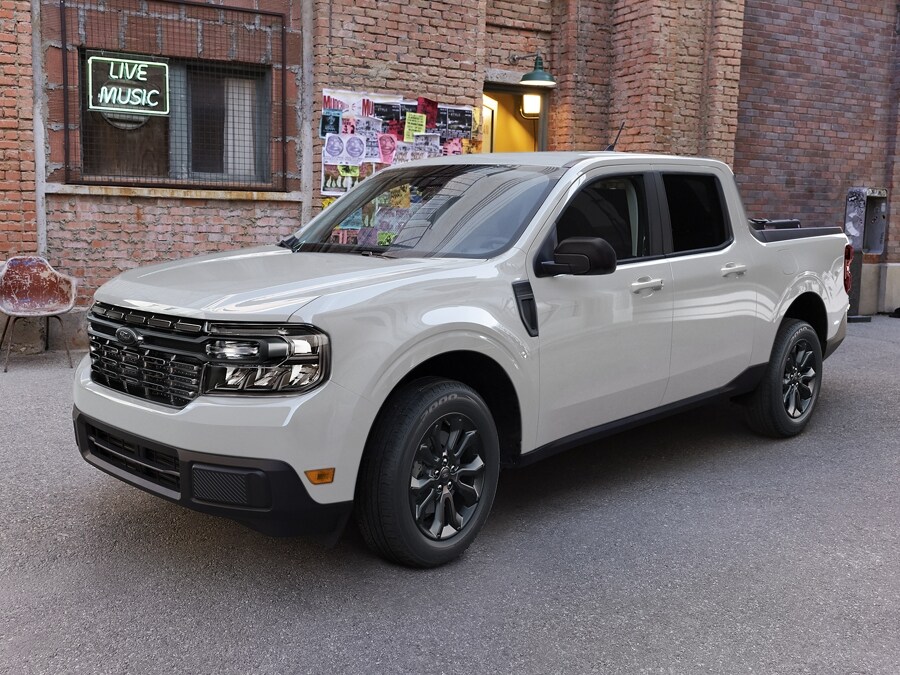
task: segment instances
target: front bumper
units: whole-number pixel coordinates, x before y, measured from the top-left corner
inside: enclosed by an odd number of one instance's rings
[[[131,444],[160,465],[126,471],[110,453],[90,449],[86,432],[75,427],[81,452],[90,463],[131,484],[185,506],[235,519],[261,531],[284,534],[326,531],[338,513],[347,512],[354,497],[357,472],[369,429],[378,411],[372,402],[331,381],[306,394],[282,397],[248,396],[201,396],[182,408],[166,407],[109,389],[91,380],[90,359],[87,355],[76,368],[73,389],[76,416],[102,433],[112,435],[108,442]],[[249,501],[230,504],[209,499],[217,490],[241,490]],[[334,467],[334,482],[314,486],[304,472]],[[261,492],[271,494],[271,503],[259,501]],[[248,475],[228,476],[230,468]],[[177,472],[178,490],[172,486]]]
[[[80,452],[86,461],[109,474],[146,491],[191,509],[229,518],[261,532],[273,535],[322,534],[338,531],[344,526],[352,508],[352,501],[321,504],[312,499],[296,471],[284,461],[224,456],[192,451],[166,445],[132,434],[89,417],[73,407],[76,438]]]

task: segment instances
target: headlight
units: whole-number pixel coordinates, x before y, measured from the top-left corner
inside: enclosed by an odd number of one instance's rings
[[[248,325],[236,324],[213,324],[208,327],[213,337],[204,346],[210,362],[206,372],[204,391],[211,394],[275,394],[298,393],[310,390],[323,382],[327,376],[329,361],[329,343],[327,335],[307,326]]]

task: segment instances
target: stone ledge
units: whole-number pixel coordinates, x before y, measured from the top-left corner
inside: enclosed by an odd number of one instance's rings
[[[116,197],[126,197],[201,200],[289,202],[299,203],[303,201],[302,193],[298,192],[251,191],[243,190],[217,190],[166,188],[153,188],[91,185],[77,185],[54,183],[46,183],[46,194]]]

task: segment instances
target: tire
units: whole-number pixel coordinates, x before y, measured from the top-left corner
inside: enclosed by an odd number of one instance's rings
[[[425,378],[408,383],[388,400],[370,435],[359,472],[355,515],[360,532],[369,547],[385,559],[408,566],[426,568],[444,564],[460,556],[474,540],[487,518],[496,492],[500,464],[499,441],[493,417],[481,397],[471,388],[457,381],[435,378]]]
[[[799,434],[807,425],[814,411],[821,387],[823,362],[821,346],[815,330],[806,322],[794,319],[786,319],[777,332],[769,362],[762,380],[756,389],[747,400],[747,422],[754,431],[770,437],[785,438]]]

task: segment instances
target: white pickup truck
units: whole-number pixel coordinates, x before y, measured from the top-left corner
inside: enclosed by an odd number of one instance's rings
[[[801,228],[747,221],[730,169],[718,161],[694,158],[601,152],[477,155],[431,160],[392,167],[372,176],[281,244],[129,270],[98,290],[88,317],[90,352],[76,371],[74,419],[79,450],[89,463],[126,482],[193,509],[228,517],[270,534],[340,531],[353,511],[364,538],[376,552],[393,561],[422,568],[448,562],[468,548],[489,515],[501,468],[521,465],[718,396],[735,398],[745,405],[750,426],[773,437],[800,433],[812,416],[822,384],[823,361],[844,339],[848,304],[848,243],[840,228]]]

